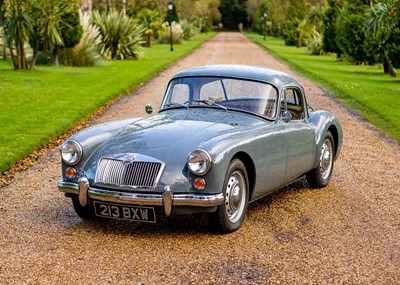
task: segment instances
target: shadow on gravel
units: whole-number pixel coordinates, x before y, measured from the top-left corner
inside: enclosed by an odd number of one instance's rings
[[[51,219],[51,223],[57,227],[63,227],[70,230],[83,230],[93,232],[100,232],[106,234],[113,234],[131,236],[152,237],[156,235],[192,236],[195,235],[220,235],[216,232],[211,228],[208,214],[201,214],[177,216],[168,217],[157,215],[157,221],[155,224],[149,223],[142,223],[110,219],[98,219],[90,221],[81,220],[75,213],[72,207],[72,204],[67,202],[56,209],[52,209]],[[266,196],[249,205],[248,211],[245,224],[249,224],[261,222],[265,225],[279,228],[279,224],[277,225],[269,218],[274,215],[271,212],[271,208],[278,204],[285,205],[288,195],[297,194],[301,193],[301,191],[309,189],[306,181],[302,179],[283,188],[276,192]],[[277,232],[275,237],[279,240],[285,240],[290,238],[290,233],[281,233]],[[302,218],[304,223],[308,219]]]

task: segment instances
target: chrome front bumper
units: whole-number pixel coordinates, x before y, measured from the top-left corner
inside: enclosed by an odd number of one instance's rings
[[[221,205],[224,201],[224,197],[222,193],[216,194],[174,194],[169,186],[165,186],[163,194],[155,193],[134,193],[94,188],[89,186],[89,180],[83,176],[78,183],[72,183],[61,181],[58,184],[58,189],[62,192],[78,195],[81,206],[86,206],[88,199],[107,202],[131,205],[150,206],[163,206],[166,217],[171,214],[173,206],[213,207]]]

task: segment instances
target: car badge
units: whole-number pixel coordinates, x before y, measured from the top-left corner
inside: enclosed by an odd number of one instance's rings
[[[132,164],[138,155],[138,154],[133,153],[129,153],[125,155],[122,160],[124,161],[122,162],[126,165]]]

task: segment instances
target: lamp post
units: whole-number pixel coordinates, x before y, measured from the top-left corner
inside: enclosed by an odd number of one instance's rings
[[[264,13],[263,16],[263,26],[262,24],[263,28],[263,39],[265,42],[266,37],[267,21],[267,13]]]
[[[173,49],[173,40],[172,25],[173,9],[174,7],[173,0],[169,0],[168,3],[167,8],[168,6],[168,20],[170,28],[170,50],[172,53]]]

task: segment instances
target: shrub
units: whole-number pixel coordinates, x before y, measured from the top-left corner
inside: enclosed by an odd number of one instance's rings
[[[180,24],[173,22],[172,23],[172,40],[174,44],[178,44],[182,42],[183,36],[183,30]],[[169,43],[170,41],[170,27],[168,23],[164,23],[163,26],[163,33],[160,39],[160,42],[165,43]]]
[[[75,47],[71,48],[64,48],[60,54],[61,61],[63,65],[76,66],[93,66],[101,59],[100,55],[97,50],[98,43],[97,38],[99,34],[98,30],[93,26],[89,24],[89,17],[86,13],[82,18],[83,34],[79,43]]]
[[[97,11],[92,12],[92,24],[99,30],[99,42],[100,52],[106,59],[121,59],[121,60],[130,58],[139,59],[143,57],[144,55],[142,44],[144,43],[143,37],[145,29],[136,20],[132,20],[121,12],[113,11],[106,15],[102,15]]]
[[[315,32],[310,38],[307,45],[308,51],[309,51],[311,55],[319,55],[321,54],[322,46],[322,39],[321,35],[317,32]]]
[[[183,20],[181,23],[181,25],[183,32],[183,36],[182,36],[184,40],[189,40],[194,36],[199,33],[199,29],[194,22],[191,22],[187,20]]]

